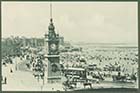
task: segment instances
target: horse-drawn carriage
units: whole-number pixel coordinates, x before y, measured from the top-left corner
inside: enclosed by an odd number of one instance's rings
[[[33,70],[33,73],[34,77],[38,79],[39,81],[39,78],[44,79],[44,69],[39,67],[35,67]]]
[[[98,71],[89,71],[89,75],[88,73],[87,78],[90,76],[91,79],[95,81],[100,81],[104,80],[104,76],[103,73],[102,73]]]
[[[126,74],[122,74],[119,72],[118,71],[118,75],[112,75],[113,81],[116,82],[120,82],[118,81],[123,82],[136,82],[137,78],[135,74],[130,74],[132,75]]]
[[[73,90],[81,87],[82,89],[84,87],[85,89],[88,85],[89,88],[92,88],[92,84],[91,80],[86,79],[85,78],[83,82],[71,81],[67,80],[67,81],[63,83],[64,87],[64,90]],[[77,86],[79,82],[80,86]]]
[[[64,82],[63,81],[64,89],[65,90],[67,90],[76,88],[77,82],[73,82],[68,80]]]

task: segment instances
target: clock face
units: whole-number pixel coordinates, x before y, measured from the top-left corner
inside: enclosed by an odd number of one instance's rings
[[[50,47],[52,50],[56,50],[56,44],[51,44]]]

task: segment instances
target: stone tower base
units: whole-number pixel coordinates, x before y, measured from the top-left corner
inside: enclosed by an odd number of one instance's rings
[[[61,83],[62,81],[61,82],[61,77],[54,77],[56,78],[52,77],[48,77],[50,78],[47,78],[47,83]]]

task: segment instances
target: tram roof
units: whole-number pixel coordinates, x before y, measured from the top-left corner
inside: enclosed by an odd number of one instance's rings
[[[84,71],[86,69],[80,68],[65,68],[65,70],[75,70]]]

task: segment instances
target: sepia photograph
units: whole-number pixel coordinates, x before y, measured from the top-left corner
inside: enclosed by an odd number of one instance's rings
[[[138,89],[139,85],[138,71],[138,2],[81,2],[63,2],[65,1],[57,2],[52,1],[42,2],[37,2],[29,1],[31,2],[7,1],[2,1],[1,4],[1,66],[1,81],[2,91],[73,91],[84,90],[117,89],[121,88],[134,89]]]

